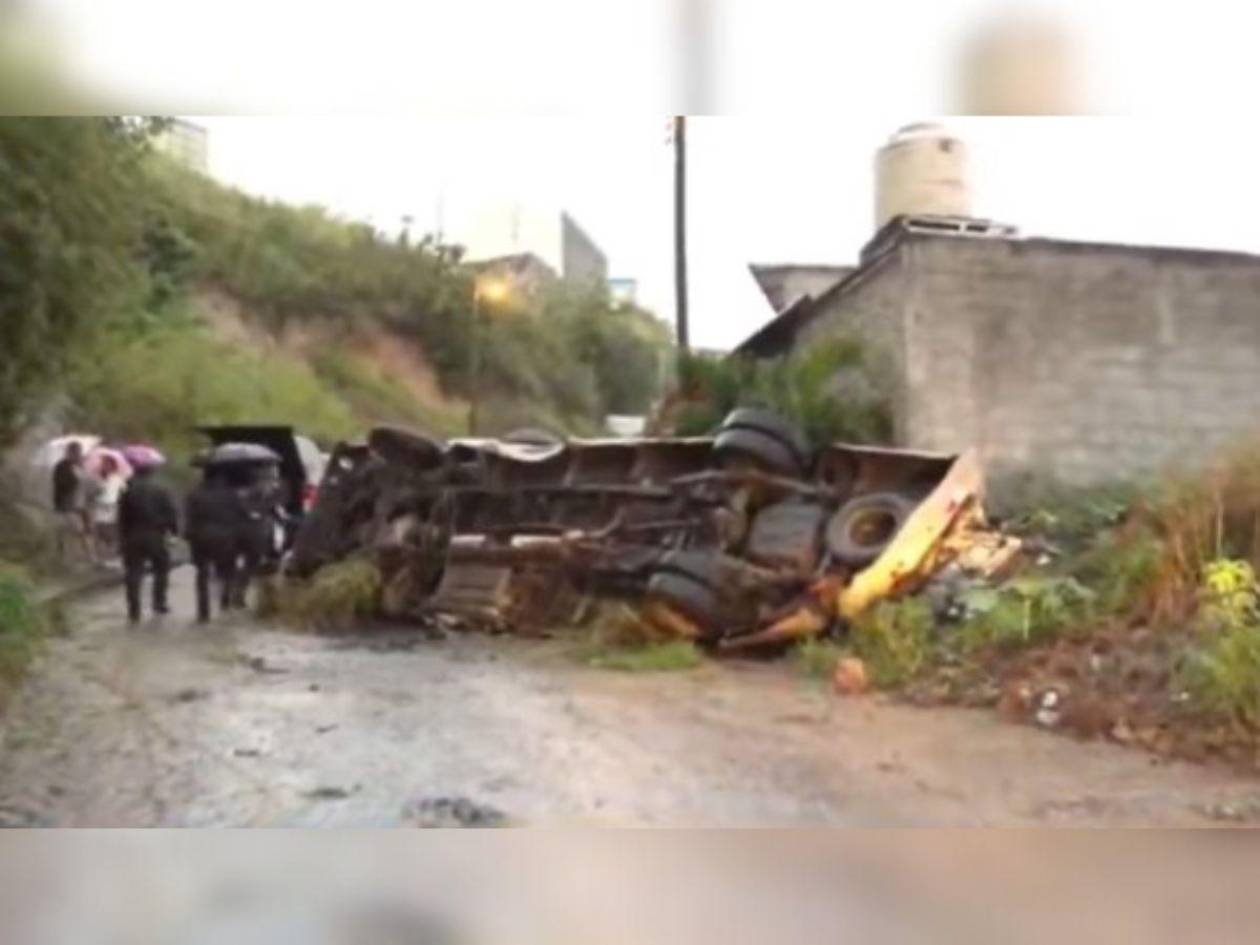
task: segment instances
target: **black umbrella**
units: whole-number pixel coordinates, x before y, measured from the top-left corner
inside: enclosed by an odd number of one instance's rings
[[[215,447],[197,459],[197,465],[206,466],[217,466],[237,464],[278,464],[282,461],[279,455],[266,447],[252,443],[224,443]]]

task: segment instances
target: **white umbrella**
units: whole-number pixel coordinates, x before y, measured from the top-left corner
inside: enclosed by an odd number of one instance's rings
[[[79,443],[85,456],[100,446],[102,441],[101,437],[90,434],[69,434],[52,439],[39,448],[31,457],[31,465],[44,469],[49,469],[62,459],[71,443]]]

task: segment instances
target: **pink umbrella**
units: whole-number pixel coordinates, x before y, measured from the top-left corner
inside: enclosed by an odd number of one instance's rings
[[[125,479],[130,478],[133,473],[133,465],[126,457],[123,452],[107,447],[96,447],[84,456],[84,469],[91,475],[100,478],[104,475],[104,468],[107,459],[111,460]]]
[[[123,448],[122,453],[133,468],[151,467],[163,465],[166,461],[164,455],[154,447],[143,444],[133,444]]]

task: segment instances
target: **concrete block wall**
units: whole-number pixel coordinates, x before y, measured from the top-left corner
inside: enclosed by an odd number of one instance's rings
[[[980,448],[993,477],[1032,472],[1069,484],[1084,485],[1190,464],[1260,428],[1260,259],[1228,254],[1035,240],[1018,241],[929,238],[908,240],[903,275],[908,284],[906,440],[913,445],[939,449]]]

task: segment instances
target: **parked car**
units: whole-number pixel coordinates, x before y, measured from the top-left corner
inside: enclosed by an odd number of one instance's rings
[[[267,448],[279,458],[279,465],[244,462],[234,474],[242,486],[260,484],[263,478],[274,479],[277,535],[275,554],[277,561],[292,545],[298,529],[307,512],[314,506],[329,458],[312,439],[296,432],[292,427],[276,425],[217,425],[197,428],[209,439],[211,449],[230,443],[252,444]]]

